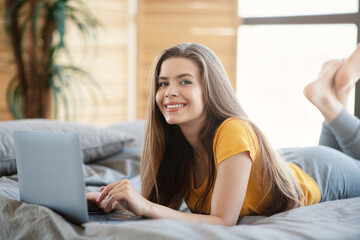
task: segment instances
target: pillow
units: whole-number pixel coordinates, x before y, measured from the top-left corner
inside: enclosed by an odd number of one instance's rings
[[[139,119],[139,120],[123,122],[113,124],[107,127],[111,129],[112,129],[129,134],[129,136],[133,137],[134,140],[130,143],[128,144],[124,147],[124,151],[129,152],[136,153],[140,155],[141,155],[142,150],[144,133],[145,129],[145,120],[143,119]]]
[[[109,156],[122,150],[124,144],[133,140],[128,134],[108,128],[99,127],[77,123],[68,122],[45,119],[28,119],[22,120],[6,121],[0,122],[0,176],[5,175],[10,175],[16,173],[16,168],[14,147],[13,134],[13,130],[27,130],[42,131],[65,132],[73,132],[78,134],[80,138],[83,154],[83,159],[85,163]]]

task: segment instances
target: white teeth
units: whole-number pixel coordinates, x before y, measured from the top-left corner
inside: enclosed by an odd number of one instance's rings
[[[175,108],[182,107],[185,105],[183,104],[178,104],[176,105],[167,105],[167,108]]]

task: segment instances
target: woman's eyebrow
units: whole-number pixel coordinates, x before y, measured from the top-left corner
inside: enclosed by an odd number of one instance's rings
[[[189,77],[195,78],[192,74],[188,73],[182,73],[184,74],[180,74],[175,77],[176,78],[178,79],[184,77],[188,76]],[[158,80],[168,80],[168,77],[162,76],[160,76],[159,75]]]
[[[168,78],[163,76],[159,76],[158,79],[159,80],[168,80]]]
[[[188,73],[183,73],[185,74],[181,74],[176,77],[177,78],[179,78],[186,77],[186,76],[194,78],[194,76],[192,74]]]

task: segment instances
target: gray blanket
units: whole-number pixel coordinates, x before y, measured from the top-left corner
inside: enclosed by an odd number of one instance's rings
[[[205,223],[197,224],[165,219],[131,221],[114,224],[86,223],[82,226],[75,225],[67,221],[60,215],[45,207],[19,202],[17,176],[0,177],[0,239],[360,239],[360,198],[332,201],[295,209],[268,217],[244,217],[235,227],[213,226]],[[97,186],[115,181],[123,177],[129,178],[135,186],[140,187],[139,170],[139,160],[123,154],[119,157],[115,155],[98,163],[84,166],[87,186],[87,191],[99,190]],[[186,211],[186,207],[181,210]]]

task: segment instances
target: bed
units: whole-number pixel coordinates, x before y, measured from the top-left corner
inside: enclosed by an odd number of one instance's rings
[[[16,162],[13,147],[12,130],[17,129],[26,130],[69,131],[76,132],[80,135],[84,159],[84,172],[87,191],[99,191],[99,186],[114,182],[126,176],[140,191],[140,179],[139,175],[141,150],[144,122],[141,120],[119,123],[103,128],[69,122],[36,119],[32,120],[24,120],[0,122],[0,230],[0,239],[162,239],[360,239],[360,198],[332,201],[295,209],[268,217],[260,216],[250,216],[242,218],[237,225],[232,227],[220,226],[213,226],[205,223],[197,224],[166,219],[129,221],[113,224],[87,223],[82,226],[72,224],[56,213],[45,207],[24,203],[19,201],[18,185],[16,171]],[[180,210],[189,211],[184,203]]]

